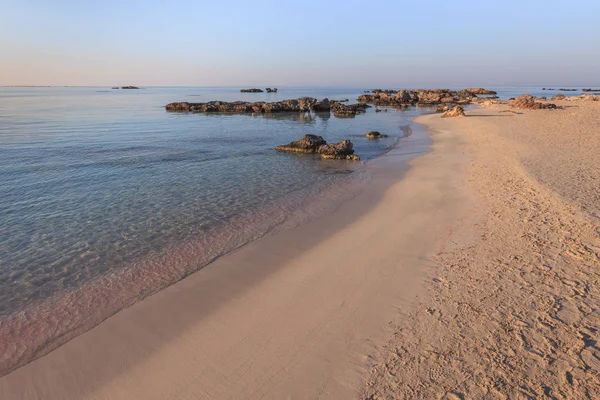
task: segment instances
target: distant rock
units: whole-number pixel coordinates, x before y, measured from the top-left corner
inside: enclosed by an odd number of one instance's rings
[[[133,86],[125,86],[121,87],[121,89],[139,89],[139,87]]]
[[[560,88],[557,90],[562,91],[576,91],[579,89],[570,89]]]
[[[552,91],[556,89],[552,88],[544,88],[541,90],[545,90]]]
[[[240,92],[245,93],[260,93],[265,92],[261,89],[257,88],[252,88],[248,89],[241,89]]]
[[[302,139],[290,143],[286,145],[281,145],[276,147],[277,151],[312,154],[319,154],[322,158],[329,159],[335,159],[360,160],[358,156],[354,154],[353,145],[350,140],[342,140],[341,142],[333,144],[328,144],[321,136],[311,135],[305,135]]]
[[[441,118],[458,117],[465,116],[464,109],[462,106],[458,105],[453,108],[452,109],[445,112],[441,115]]]
[[[329,112],[331,108],[331,104],[329,100],[326,98],[321,101],[314,104],[316,105],[313,106],[313,110],[319,112],[325,112],[325,111]]]
[[[584,92],[600,92],[600,89],[593,89],[589,88],[585,88],[581,90]]]
[[[535,97],[530,95],[524,95],[515,98],[511,103],[512,108],[523,109],[555,109],[558,107],[554,104],[550,103],[545,103],[537,102]]]
[[[112,87],[112,89],[121,89],[118,87]]]
[[[482,88],[468,88],[464,90],[472,93],[476,95],[495,95],[498,93],[497,92],[490,90],[489,90]]]
[[[376,131],[370,131],[372,132],[368,132],[365,136],[370,140],[384,138],[388,136],[388,135],[381,134],[380,132]]]
[[[266,88],[266,91],[269,93],[277,93],[278,89],[276,88]]]

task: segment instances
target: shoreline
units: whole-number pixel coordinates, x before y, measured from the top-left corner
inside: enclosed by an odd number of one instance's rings
[[[434,151],[412,161],[407,174],[397,168],[403,157],[392,150],[368,164],[377,175],[383,197],[367,190],[345,204],[332,214],[301,226],[254,242],[217,260],[201,271],[123,310],[59,348],[0,379],[0,395],[9,398],[19,398],[25,394],[50,398],[75,396],[92,398],[104,396],[162,398],[178,388],[187,392],[217,398],[265,390],[272,398],[289,393],[310,395],[318,392],[356,396],[368,365],[368,357],[373,357],[386,335],[386,323],[394,317],[397,308],[407,309],[419,287],[419,276],[427,272],[427,253],[432,250],[431,239],[454,222],[439,215],[438,209],[448,207],[447,190],[441,190],[452,178],[449,170],[439,171],[435,144]],[[450,161],[456,169],[463,161],[460,156]],[[425,203],[433,213],[420,212]],[[173,370],[165,374],[163,365],[171,365]],[[462,199],[453,201],[453,207],[461,207]],[[144,381],[144,386],[134,384],[138,378]]]

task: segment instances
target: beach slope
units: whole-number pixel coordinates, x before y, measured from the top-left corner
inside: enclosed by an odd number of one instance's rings
[[[461,149],[471,160],[468,167],[468,188],[477,195],[478,207],[473,209],[464,229],[456,231],[436,257],[438,273],[430,282],[417,310],[396,323],[394,336],[387,346],[387,355],[377,361],[365,385],[362,398],[493,399],[600,399],[600,227],[600,101],[558,101],[559,110],[510,110],[507,105],[496,105],[467,112],[467,117],[445,119],[430,115],[417,120],[432,129],[434,140],[459,136],[464,144]]]

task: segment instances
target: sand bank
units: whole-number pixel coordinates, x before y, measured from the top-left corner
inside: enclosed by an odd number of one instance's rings
[[[459,137],[463,143],[456,149],[471,159],[468,166],[468,190],[476,193],[477,205],[434,258],[437,270],[436,276],[430,280],[416,310],[395,321],[393,339],[387,344],[387,355],[377,361],[365,385],[362,398],[484,399],[600,399],[600,227],[600,102],[559,102],[563,110],[527,110],[507,113],[508,107],[498,105],[467,112],[467,117],[442,120],[436,116],[421,117],[418,121],[430,127],[435,142]]]
[[[398,310],[409,312],[433,270],[432,255],[439,253],[442,245],[470,208],[471,196],[464,189],[466,157],[456,151],[459,136],[447,136],[436,141],[433,152],[412,161],[414,167],[407,172],[404,162],[408,157],[425,154],[426,142],[395,150],[369,164],[373,179],[366,190],[331,214],[302,226],[264,238],[218,260],[201,271],[113,316],[101,324],[50,353],[0,378],[0,399],[152,399],[331,398],[348,399],[360,394],[364,376],[391,333],[390,323],[398,317]]]

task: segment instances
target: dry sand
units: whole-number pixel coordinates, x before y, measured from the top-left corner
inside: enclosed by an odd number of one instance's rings
[[[464,189],[466,157],[454,151],[460,138],[449,136],[436,141],[434,152],[413,161],[416,167],[405,173],[403,147],[368,164],[375,178],[368,189],[330,215],[299,227],[264,238],[218,260],[199,272],[119,313],[52,352],[0,378],[0,399],[200,399],[311,398],[346,399],[358,396],[372,360],[392,333],[390,326],[400,310],[409,310],[430,277],[433,256],[469,207],[470,196]],[[421,154],[427,145],[407,148]]]
[[[427,283],[426,295],[422,296],[418,309],[397,320],[393,339],[387,344],[387,355],[377,360],[364,388],[362,399],[596,399],[600,398],[600,200],[600,102],[556,102],[566,108],[562,110],[523,110],[516,114],[507,112],[508,107],[498,105],[467,112],[467,117],[441,120],[437,115],[420,119],[434,132],[434,141],[458,137],[464,140],[457,150],[470,158],[468,169],[468,189],[476,194],[478,205],[459,230],[455,231],[434,259],[438,269],[437,276]]]

